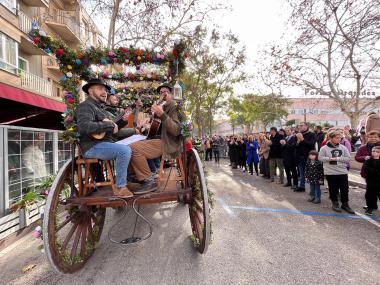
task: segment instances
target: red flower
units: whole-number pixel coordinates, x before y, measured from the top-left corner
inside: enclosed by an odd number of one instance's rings
[[[74,103],[74,99],[72,98],[68,98],[67,101],[69,104],[73,104]]]
[[[37,45],[38,45],[40,40],[39,37],[34,37],[34,44]]]
[[[59,48],[56,50],[56,55],[57,57],[61,57],[63,53],[63,49]]]
[[[128,48],[121,47],[120,50],[120,52],[125,53],[129,52],[128,51]]]
[[[173,54],[176,58],[178,55],[178,53],[176,49],[173,49]]]
[[[135,55],[139,56],[142,55],[142,50],[140,49],[136,49],[135,51]]]

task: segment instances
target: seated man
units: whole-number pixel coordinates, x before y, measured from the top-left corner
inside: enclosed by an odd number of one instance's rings
[[[152,107],[152,111],[161,121],[161,126],[159,131],[161,134],[161,139],[155,139],[140,141],[131,144],[132,154],[131,165],[136,175],[137,180],[143,183],[144,187],[143,189],[152,189],[157,186],[148,164],[147,159],[153,159],[162,156],[163,159],[175,159],[178,155],[180,151],[180,122],[178,116],[178,110],[176,102],[172,98],[172,87],[166,83],[157,88],[157,91],[160,95],[161,100],[165,101],[165,105],[163,107],[155,104]]]
[[[128,118],[132,111],[133,110],[126,110],[124,114],[117,123],[119,130],[114,136],[115,140],[120,140],[139,133],[138,129],[132,128],[125,128],[125,127],[128,123]],[[122,110],[118,108],[117,108],[119,101],[115,93],[110,91],[107,96],[106,105],[105,109],[111,119],[113,120],[117,117],[121,115]]]
[[[110,88],[104,81],[97,79],[91,79],[82,88],[85,93],[89,95],[86,100],[81,103],[77,106],[75,115],[78,129],[81,148],[84,158],[95,158],[103,160],[111,160],[116,159],[116,183],[117,189],[114,194],[121,198],[126,198],[134,196],[126,187],[127,183],[127,177],[128,167],[131,156],[131,151],[130,146],[114,143],[113,135],[117,133],[119,129],[118,125],[113,122],[108,114],[104,109],[104,104],[107,99],[107,94],[106,90],[110,90]],[[93,133],[104,133],[104,137],[100,139],[93,139]]]

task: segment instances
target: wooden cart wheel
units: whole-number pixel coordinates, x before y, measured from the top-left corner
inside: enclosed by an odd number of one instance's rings
[[[194,245],[200,253],[204,253],[207,251],[211,236],[210,211],[208,198],[209,198],[203,169],[201,161],[197,152],[195,149],[191,149],[188,153],[187,163],[188,185],[191,190],[191,195],[189,203],[189,211],[192,230],[192,236],[191,238]]]
[[[67,199],[70,197],[78,197],[77,182],[77,171],[74,172],[74,189],[70,189],[71,181],[72,163],[69,159],[60,170],[52,186],[46,201],[45,212],[43,223],[43,231],[44,247],[49,261],[56,270],[63,273],[72,273],[82,268],[94,252],[101,235],[104,223],[106,210],[95,206],[80,206],[70,205]],[[77,169],[75,164],[75,170]]]

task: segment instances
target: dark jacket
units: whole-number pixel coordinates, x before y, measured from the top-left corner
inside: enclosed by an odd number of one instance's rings
[[[325,134],[322,132],[318,132],[320,133],[315,133],[316,135],[316,140],[318,147],[318,151],[320,150],[322,141],[324,140]]]
[[[316,139],[317,141],[316,134],[312,132],[308,131],[302,133],[304,140],[296,144],[296,157],[298,161],[302,160],[306,161],[307,158],[310,151],[315,149]]]
[[[367,186],[375,186],[380,187],[380,178],[379,180],[380,174],[380,160],[378,159],[376,160],[372,158],[366,160],[363,165],[363,169],[364,173],[365,173]]]
[[[269,153],[269,158],[282,158],[282,147],[279,141],[283,139],[283,136],[278,133],[277,132],[274,136],[270,136],[271,143]]]
[[[286,144],[282,145],[282,154],[284,166],[290,167],[296,163],[295,151],[296,145],[296,137],[293,135],[288,138],[289,139],[285,138]]]
[[[87,99],[78,105],[75,111],[75,118],[77,125],[78,130],[81,149],[83,154],[84,154],[91,148],[95,145],[101,142],[114,142],[113,136],[113,132],[114,126],[113,122],[108,121],[104,122],[103,120],[107,118],[111,120],[111,116],[105,110],[104,105],[96,101],[89,96]],[[98,132],[106,132],[104,138],[99,140],[92,138],[91,134],[95,133]]]
[[[320,161],[316,161],[312,162],[312,161],[308,159],[305,165],[305,177],[308,183],[317,184],[322,184],[323,182],[324,176],[323,165]]]
[[[136,132],[134,128],[125,128],[125,126],[129,123],[126,121],[124,121],[121,119],[117,121],[117,124],[119,128],[119,131],[115,134],[113,136],[116,140],[120,140],[131,136],[135,134],[136,134]],[[111,106],[106,105],[105,109],[111,119],[113,120],[122,113],[121,112],[117,107]]]
[[[371,145],[367,143],[367,144],[360,147],[357,152],[355,156],[355,159],[357,162],[364,163],[366,161],[365,158],[367,156],[371,156],[371,152],[373,147],[376,146],[380,146],[380,143],[379,143],[372,145]],[[363,164],[361,170],[361,175],[364,179],[366,176],[364,170],[364,164]]]

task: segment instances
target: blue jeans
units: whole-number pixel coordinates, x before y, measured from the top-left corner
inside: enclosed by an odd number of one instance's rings
[[[311,197],[315,197],[316,199],[320,199],[321,197],[321,192],[319,183],[315,184],[316,183],[310,183],[310,195]]]
[[[116,159],[116,186],[120,188],[121,187],[125,187],[127,183],[128,167],[132,152],[130,147],[126,145],[113,143],[109,142],[100,142],[87,151],[84,156],[86,158],[95,158],[103,160],[111,160]]]
[[[302,159],[300,159],[300,161],[298,163],[299,179],[299,187],[301,188],[305,188],[305,168],[306,160]]]
[[[150,168],[151,172],[154,172],[160,168],[160,158],[156,158],[152,159],[147,159],[149,168]]]

